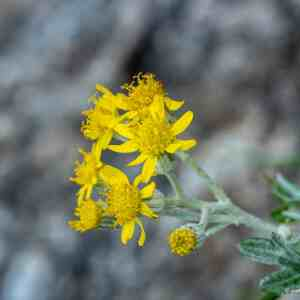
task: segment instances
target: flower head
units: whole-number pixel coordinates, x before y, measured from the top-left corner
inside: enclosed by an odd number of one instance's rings
[[[91,199],[87,199],[87,200],[79,202],[74,214],[80,219],[78,220],[72,220],[68,222],[69,226],[73,229],[80,232],[83,232],[97,228],[100,225],[103,214],[103,210],[99,203],[98,203]]]
[[[176,101],[168,97],[163,85],[159,80],[155,79],[155,75],[150,73],[142,74],[144,73],[139,73],[135,76],[133,76],[133,80],[131,83],[123,85],[122,88],[126,91],[128,95],[123,95],[123,97],[119,97],[115,102],[118,107],[119,108],[126,111],[135,112],[141,117],[142,117],[146,114],[148,109],[152,104],[156,96],[158,96],[162,102],[167,108],[168,110],[173,111],[177,110],[183,105],[184,101]]]
[[[119,94],[115,95],[108,89],[101,85],[97,84],[96,88],[98,92],[102,92],[102,97],[99,99],[94,99],[94,107],[82,112],[86,119],[81,126],[81,130],[84,136],[88,139],[97,142],[97,146],[99,150],[104,149],[108,146],[112,138],[113,134],[113,129],[121,120],[116,107],[114,104],[115,99],[119,97]]]
[[[74,170],[75,176],[70,178],[71,181],[81,186],[78,193],[78,200],[80,201],[91,196],[93,188],[98,182],[99,174],[100,169],[103,167],[103,163],[100,160],[97,150],[95,146],[93,146],[91,151],[87,152],[82,149],[78,150],[83,157],[83,159],[81,162],[77,161],[75,163],[75,168]]]
[[[143,225],[139,217],[142,215],[152,218],[156,218],[157,216],[143,200],[149,198],[152,196],[155,189],[155,185],[153,182],[143,188],[144,189],[139,190],[136,183],[131,184],[125,174],[121,172],[113,178],[111,178],[111,181],[107,180],[108,190],[105,196],[107,207],[105,211],[108,216],[115,218],[116,224],[122,226],[121,239],[122,243],[125,244],[133,237],[135,229],[135,225],[138,224],[140,228],[141,232],[138,242],[138,246],[143,246],[146,237]]]
[[[190,124],[193,118],[193,113],[189,111],[185,113],[176,121],[172,124],[168,119],[164,107],[161,102],[157,99],[152,106],[148,117],[140,121],[133,126],[127,125],[121,125],[116,128],[116,131],[121,135],[125,136],[129,140],[120,145],[110,145],[108,148],[116,152],[127,153],[139,151],[140,155],[128,165],[133,166],[144,162],[141,177],[141,182],[148,182],[155,173],[157,163],[160,157],[165,153],[173,154],[177,151],[186,151],[196,145],[196,141],[194,139],[182,140],[177,138],[177,135],[183,132]]]
[[[80,186],[77,196],[79,202],[86,199],[90,198],[93,192],[93,188],[97,185],[105,185],[105,180],[109,178],[115,178],[120,171],[116,168],[112,166],[105,164],[100,160],[101,152],[99,156],[99,151],[96,144],[94,144],[91,151],[87,152],[82,149],[79,150],[84,159],[81,162],[77,161],[75,163],[75,168],[74,170],[75,176],[69,179]]]
[[[195,232],[190,228],[183,227],[176,229],[169,234],[168,240],[169,246],[171,251],[174,255],[183,256],[187,255],[194,251],[197,246],[197,236]]]

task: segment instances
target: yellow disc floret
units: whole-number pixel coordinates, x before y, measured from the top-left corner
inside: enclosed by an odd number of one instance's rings
[[[97,228],[100,225],[103,213],[103,210],[99,203],[95,202],[94,200],[88,199],[87,200],[81,201],[76,209],[74,214],[80,219],[78,220],[72,220],[68,222],[69,226],[73,229],[80,232],[83,232]]]
[[[191,229],[189,228],[182,227],[177,229],[176,229],[169,234],[168,240],[169,246],[171,251],[174,255],[183,256],[187,255],[194,251],[197,245],[197,236],[195,232]]]
[[[131,221],[136,218],[139,213],[141,208],[141,204],[142,200],[139,192],[137,188],[131,185],[127,184],[117,184],[112,186],[111,186],[109,190],[106,195],[107,197],[107,205],[108,203],[107,214],[115,216],[116,220],[119,225],[123,225],[126,223]]]
[[[196,140],[192,139],[184,140],[176,138],[178,135],[185,131],[192,121],[193,117],[193,113],[189,111],[183,114],[179,119],[172,123],[169,120],[164,106],[159,97],[156,97],[149,111],[148,117],[138,122],[133,126],[118,126],[116,130],[119,134],[124,136],[129,140],[120,145],[110,145],[108,148],[116,152],[127,153],[139,151],[140,155],[132,162],[128,165],[133,166],[145,162],[143,166],[140,178],[142,182],[148,182],[155,173],[157,163],[161,156],[165,153],[173,154],[178,151],[185,151],[190,149],[196,145]]]
[[[161,81],[157,80],[154,74],[148,73],[144,74],[139,72],[137,75],[133,76],[133,80],[129,84],[125,84],[121,87],[127,92],[127,95],[123,95],[115,101],[117,107],[123,110],[137,113],[138,117],[143,119],[147,114],[148,110],[151,106],[156,97],[160,97],[160,101],[165,105],[168,110],[173,111],[177,110],[183,105],[184,101],[178,101],[174,100],[167,96],[167,94]]]
[[[134,80],[129,84],[125,84],[121,87],[128,92],[128,106],[130,110],[136,110],[141,109],[151,104],[153,100],[155,95],[165,95],[166,93],[164,89],[163,84],[159,81],[155,79],[155,75],[150,73],[142,74],[144,73],[139,73],[133,77]]]
[[[127,175],[120,171],[116,173],[114,178],[107,181],[108,185],[108,190],[106,193],[105,198],[107,205],[105,212],[109,217],[115,218],[116,224],[122,226],[121,237],[122,244],[126,244],[133,237],[135,229],[135,224],[139,225],[141,233],[138,242],[138,246],[143,246],[146,238],[144,227],[139,217],[142,215],[152,218],[156,218],[157,216],[143,200],[152,197],[155,189],[155,184],[152,182],[140,190],[138,188],[136,181],[132,184],[128,181]]]
[[[162,154],[166,151],[167,147],[175,141],[175,137],[172,135],[171,126],[167,121],[163,119],[151,118],[147,118],[140,124],[136,126],[135,133],[135,141],[139,148],[139,151],[145,155],[149,156],[158,156]]]

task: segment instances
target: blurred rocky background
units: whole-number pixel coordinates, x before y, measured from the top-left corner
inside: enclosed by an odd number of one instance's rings
[[[148,239],[143,249],[138,249],[133,241],[128,247],[120,246],[118,233],[91,233],[81,236],[65,226],[75,205],[75,187],[67,180],[78,157],[77,147],[85,145],[79,131],[81,119],[80,112],[88,106],[87,99],[94,91],[96,81],[104,83],[116,91],[119,85],[139,71],[153,72],[164,81],[171,97],[186,99],[186,106],[194,110],[196,119],[190,133],[200,138],[200,145],[194,153],[205,167],[240,205],[266,218],[272,204],[269,190],[262,176],[265,169],[280,167],[297,155],[299,149],[300,101],[300,1],[296,0],[82,0],[0,0],[0,300],[7,300],[139,299],[152,300],[208,299],[213,300],[258,299],[257,282],[265,270],[239,256],[235,243],[249,232],[234,228],[216,236],[207,242],[200,252],[185,258],[171,257],[165,241],[167,232],[177,224],[171,219],[166,219],[157,224],[147,223]],[[187,192],[209,196],[190,171],[179,168],[178,173],[185,184]],[[296,166],[286,169],[291,179],[298,179]],[[291,296],[285,299],[298,299]]]

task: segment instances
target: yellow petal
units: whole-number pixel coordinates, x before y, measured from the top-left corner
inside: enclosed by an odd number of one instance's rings
[[[134,180],[133,184],[135,187],[139,187],[137,186],[142,182],[142,178],[141,174],[137,176],[136,176]]]
[[[126,141],[125,143],[118,145],[111,145],[107,148],[115,152],[122,153],[129,153],[137,151],[138,149],[137,145],[134,142],[130,141]]]
[[[149,181],[151,177],[155,174],[156,169],[157,159],[155,158],[148,158],[145,162],[143,166],[141,177],[142,182],[146,182],[145,183]]]
[[[120,170],[114,167],[109,165],[105,165],[100,169],[99,174],[100,179],[102,179],[105,183],[109,184],[122,183],[129,184],[129,182],[128,178],[126,174]]]
[[[99,142],[100,149],[106,149],[110,143],[112,139],[113,135],[113,131],[111,130],[107,130],[107,131],[102,137]]]
[[[128,109],[128,105],[126,100],[127,96],[119,93],[117,94],[116,94],[113,100],[114,100],[114,103],[119,109],[127,111]]]
[[[84,199],[85,193],[86,193],[86,189],[84,185],[83,187],[80,188],[76,195],[77,197],[77,201],[78,205],[80,205]]]
[[[191,111],[189,111],[185,113],[172,125],[172,132],[174,136],[175,136],[183,132],[191,123],[193,119],[193,112]]]
[[[155,190],[156,186],[154,182],[151,182],[151,183],[142,188],[140,192],[141,192],[141,195],[142,199],[150,198],[153,194],[154,190]]]
[[[184,103],[184,101],[177,101],[170,99],[172,98],[166,97],[165,98],[165,103],[167,108],[171,111],[175,111],[182,107],[182,106]]]
[[[181,143],[179,141],[175,141],[175,142],[169,145],[166,149],[167,152],[171,154],[172,154],[179,150],[181,146]]]
[[[151,210],[151,209],[146,203],[142,202],[141,207],[141,214],[142,214],[150,218],[156,218],[158,217],[156,213]]]
[[[86,193],[85,198],[87,199],[91,197],[93,189],[93,185],[91,184],[89,185],[87,185],[86,189]]]
[[[141,248],[144,244],[146,239],[146,234],[142,223],[137,217],[136,221],[137,223],[140,227],[141,233],[140,231],[140,236],[138,242],[138,244]]]
[[[161,120],[164,120],[165,118],[164,98],[162,95],[161,95],[156,95],[151,105],[150,106],[150,112],[152,115],[152,116]]]
[[[109,90],[105,88],[107,92],[104,94],[108,95],[112,95],[111,96],[110,98],[106,98],[104,97],[96,102],[96,106],[95,110],[96,108],[99,112],[99,110],[103,112],[104,111],[109,112],[113,115],[116,111],[116,107],[114,103],[111,100],[111,98],[114,99],[112,94]]]
[[[178,140],[178,141],[180,144],[180,150],[182,151],[186,151],[190,149],[196,145],[197,143],[198,142],[194,139],[191,139],[187,140]]]
[[[142,154],[141,153],[138,157],[129,163],[127,165],[131,167],[131,166],[135,166],[144,162],[147,158],[148,157]]]
[[[97,91],[104,94],[112,94],[110,90],[104,86],[100,84],[96,84],[96,91]]]
[[[80,225],[80,221],[76,220],[71,220],[67,222],[69,223],[68,224],[70,228],[74,230],[79,231]]]
[[[129,119],[129,120],[134,118],[138,116],[138,112],[136,111],[129,111],[122,115],[122,119],[121,119],[122,121],[128,119]]]
[[[130,239],[132,239],[134,233],[135,225],[135,220],[126,223],[122,226],[121,237],[121,242],[125,245],[127,244]]]
[[[116,132],[116,133],[120,135],[129,139],[131,139],[135,136],[132,133],[132,131],[128,125],[123,124],[119,124],[114,128]]]

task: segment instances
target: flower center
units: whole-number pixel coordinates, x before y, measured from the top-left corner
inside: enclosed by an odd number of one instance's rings
[[[79,206],[76,210],[76,215],[79,217],[80,221],[80,227],[82,231],[93,229],[97,227],[100,224],[103,212],[102,209],[95,201],[89,199],[82,202],[81,206]]]
[[[151,104],[155,95],[165,95],[165,91],[161,82],[155,79],[155,76],[152,74],[138,74],[130,84],[125,84],[122,88],[128,91],[130,110],[136,110],[143,109]]]
[[[163,120],[161,120],[150,118],[146,118],[142,123],[138,125],[135,132],[136,137],[136,142],[138,145],[141,152],[147,155],[158,156],[164,153],[166,148],[174,141],[174,137],[171,132],[171,126]]]
[[[183,256],[190,254],[196,247],[197,243],[197,236],[195,232],[191,229],[187,228],[179,228],[175,230],[169,235],[169,246],[171,250],[172,253],[176,255]]]
[[[141,199],[140,194],[137,188],[131,185],[127,184],[122,184],[118,185],[114,185],[110,187],[106,195],[108,207],[107,208],[107,213],[112,216],[115,217],[118,224],[122,225],[136,218],[136,217],[140,211],[141,205]]]

